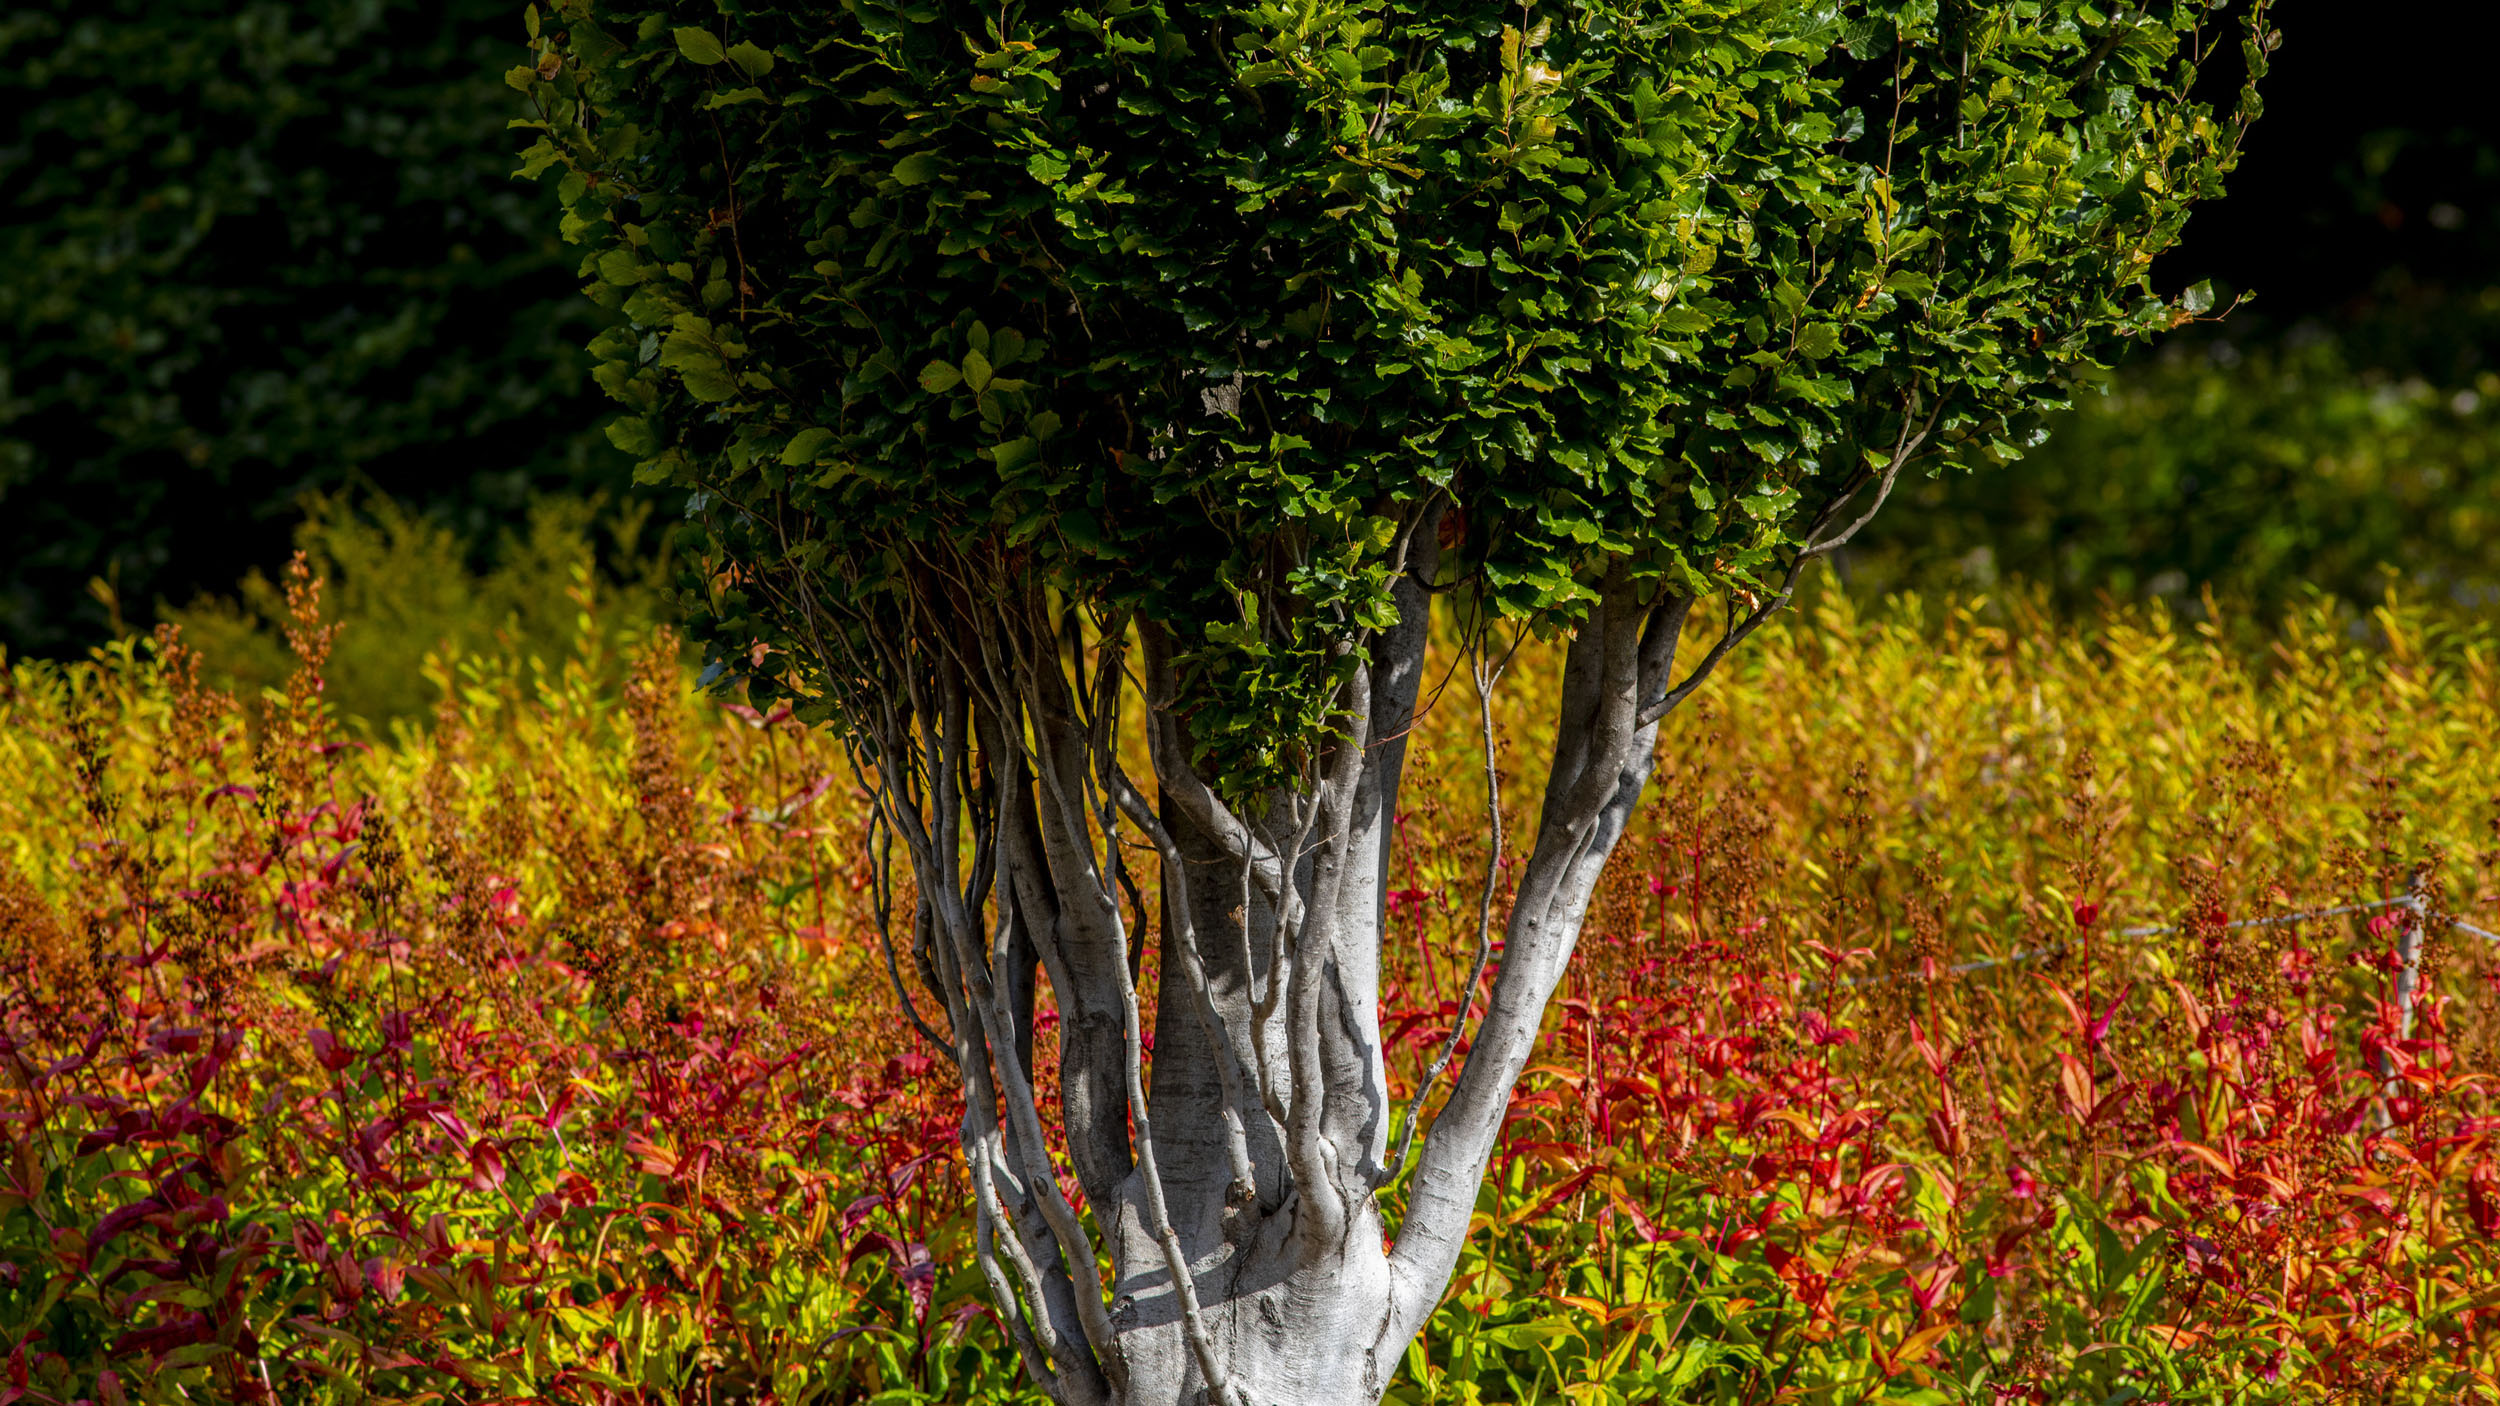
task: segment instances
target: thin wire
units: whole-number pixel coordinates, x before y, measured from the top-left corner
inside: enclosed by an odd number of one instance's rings
[[[2225,930],[2280,925],[2397,907],[2419,907],[2419,898],[2409,896],[2235,922],[2224,924]],[[2004,966],[2017,965],[2061,953],[2073,945],[2071,941],[2019,952],[2009,957],[1974,960],[1949,967],[1946,971],[1957,976]],[[1887,984],[1909,978],[1908,973],[1811,983],[1801,989],[1808,991]],[[2174,933],[2183,929],[2174,926],[2139,926],[2118,930],[2117,936],[2133,938]],[[2452,928],[2500,944],[2500,935],[2453,918],[2447,920]]]

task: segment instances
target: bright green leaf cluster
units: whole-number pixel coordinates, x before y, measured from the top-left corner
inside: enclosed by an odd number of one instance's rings
[[[1161,621],[1187,650],[1192,731],[1230,790],[1274,783],[1308,753],[1353,638],[1394,618],[1388,588],[1414,529],[1439,508],[1447,579],[1533,626],[1567,627],[1614,563],[1648,590],[1694,595],[1775,576],[1838,502],[1914,450],[2002,463],[2110,343],[2202,311],[2152,294],[2146,271],[2232,162],[2271,36],[2198,2],[2111,9],[2081,0],[1702,0],[1682,5],[1093,2],[1022,14],[935,0],[853,0],[841,8],[738,0],[613,9],[560,0],[530,72],[545,131],[523,170],[557,169],[593,296],[630,319],[596,347],[643,479],[689,487],[711,568],[691,583],[723,655],[744,661],[828,711],[884,685],[821,632],[837,614],[864,638],[907,635],[903,602],[919,574],[1032,573],[1065,598]],[[2236,111],[2218,117],[2198,95],[2217,54],[2247,76]]]

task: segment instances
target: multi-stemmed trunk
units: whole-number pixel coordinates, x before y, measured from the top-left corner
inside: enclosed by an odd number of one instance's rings
[[[980,1265],[1031,1377],[1060,1402],[1130,1406],[1367,1406],[1377,1400],[1454,1272],[1489,1155],[1602,869],[1644,791],[1682,625],[1692,602],[1611,581],[1570,645],[1540,816],[1501,934],[1501,958],[1478,1023],[1466,1058],[1421,1147],[1393,1242],[1378,1200],[1404,1156],[1378,1021],[1388,855],[1409,728],[1424,670],[1429,603],[1420,569],[1404,577],[1401,624],[1361,641],[1369,657],[1339,692],[1341,733],[1296,786],[1248,814],[1226,803],[1193,771],[1169,642],[1152,621],[1113,621],[1087,634],[1051,611],[1044,594],[932,592],[908,686],[869,735],[882,821],[907,849],[920,895],[911,958],[944,1010],[917,1019],[954,1057],[968,1096],[962,1142],[977,1200]],[[1033,1086],[1033,1006],[1044,979],[1057,1005],[1065,1160],[1090,1216],[1062,1191]],[[1155,783],[1151,794],[1118,765],[1123,679],[1137,679]],[[1152,1059],[1142,1049],[1138,958],[1149,927],[1160,937]],[[1161,910],[1149,924],[1123,856],[1149,847],[1157,859]]]

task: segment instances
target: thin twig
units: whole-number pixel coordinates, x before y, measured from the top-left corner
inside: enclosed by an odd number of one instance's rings
[[[1501,866],[1504,844],[1500,783],[1491,695],[1504,665],[1497,663],[1487,672],[1480,636],[1470,668],[1479,701],[1489,829],[1488,858],[1480,900],[1476,954],[1447,1040],[1421,1079],[1409,1102],[1394,1152],[1380,1171],[1378,1185],[1384,1187],[1407,1167],[1426,1096],[1450,1064],[1463,1037],[1491,953],[1490,922]]]

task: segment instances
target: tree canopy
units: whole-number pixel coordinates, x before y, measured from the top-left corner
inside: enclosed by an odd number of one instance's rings
[[[598,8],[568,0],[541,22],[542,64],[515,71],[548,118],[526,169],[556,168],[595,295],[630,320],[598,341],[599,381],[633,408],[611,432],[648,480],[683,484],[734,576],[706,576],[697,605],[732,658],[775,649],[758,674],[832,714],[849,687],[802,638],[801,583],[837,580],[852,603],[891,589],[907,555],[983,541],[1033,560],[1057,587],[1172,623],[1185,646],[1199,741],[1244,788],[1273,783],[1322,729],[1336,638],[1382,622],[1407,523],[1433,498],[1482,597],[1511,617],[1567,626],[1610,562],[1681,592],[1770,592],[1839,498],[1892,475],[1904,450],[2009,462],[2111,342],[2205,312],[2209,295],[2158,296],[2144,275],[2230,162],[2254,89],[2219,116],[2201,102],[2213,63],[2252,83],[2263,52],[2192,3],[2107,15],[2091,4],[1757,3],[1585,7],[1095,4],[1011,16],[925,2]]]

